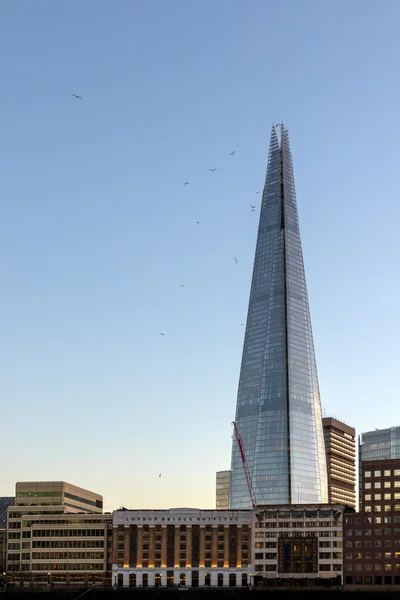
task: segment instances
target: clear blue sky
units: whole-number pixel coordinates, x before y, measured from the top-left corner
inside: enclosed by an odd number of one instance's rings
[[[103,493],[106,507],[214,506],[214,471],[230,467],[231,427],[234,411],[258,219],[248,205],[260,203],[272,122],[284,121],[290,132],[304,254],[323,408],[361,431],[400,424],[397,377],[399,368],[400,144],[400,3],[396,0],[336,0],[224,0],[210,1],[3,0],[0,9],[0,51],[2,90],[0,102],[0,267],[1,495],[12,495],[15,480],[64,479]]]

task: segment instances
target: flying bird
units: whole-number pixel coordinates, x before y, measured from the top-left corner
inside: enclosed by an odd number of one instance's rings
[[[185,182],[184,185],[185,186],[189,184],[191,182]]]
[[[200,224],[200,222],[195,222],[198,224]]]
[[[235,151],[234,151],[230,153],[230,155],[234,155],[235,153]]]
[[[71,94],[77,99],[82,99],[82,97],[78,95],[74,94]]]
[[[261,191],[257,191],[256,194],[259,194],[260,192]]]
[[[234,256],[233,258],[236,262],[237,263],[239,262],[237,260]]]
[[[208,170],[213,172],[217,170],[217,168],[213,168],[215,169],[210,169]]]
[[[257,208],[255,207],[257,206],[251,205],[249,206],[253,209]]]
[[[161,336],[164,336],[164,333],[160,333]]]
[[[251,209],[251,212],[256,212],[255,209]]]
[[[161,472],[159,475],[159,478],[161,478]]]
[[[181,287],[184,287],[184,284],[181,284]]]

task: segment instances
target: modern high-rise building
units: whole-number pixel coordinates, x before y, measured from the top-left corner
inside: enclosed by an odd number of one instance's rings
[[[222,510],[229,509],[230,486],[231,472],[230,470],[225,470],[223,471],[218,471],[216,474],[216,510]]]
[[[334,503],[340,503],[355,508],[356,506],[356,454],[355,429],[340,421],[331,417],[322,418],[324,434],[326,452],[328,475],[328,480],[329,502]]]
[[[262,505],[301,503],[326,503],[328,499],[327,473],[319,389],[299,228],[291,154],[287,130],[282,123],[280,141],[275,127],[272,128],[266,179],[263,194],[238,391],[235,421],[243,442],[257,503]],[[250,496],[236,438],[232,445],[230,507],[234,509],[251,507]]]
[[[359,457],[360,461],[380,460],[391,459],[400,459],[400,426],[383,429],[379,429],[361,434],[359,444]]]
[[[359,505],[361,509],[363,505],[363,498],[361,491],[363,488],[363,465],[368,461],[391,460],[400,459],[400,426],[396,426],[385,429],[377,429],[363,433],[359,437]]]

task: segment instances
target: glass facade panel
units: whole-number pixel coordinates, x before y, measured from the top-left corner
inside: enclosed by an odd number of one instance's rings
[[[280,144],[274,126],[272,131],[266,180],[263,195],[241,368],[235,420],[244,444],[248,464],[258,504],[272,504],[328,502],[327,473],[318,382],[297,211],[291,155],[287,130],[282,126]],[[237,441],[234,436],[232,451],[232,467],[230,501],[230,508],[250,508],[251,504]]]

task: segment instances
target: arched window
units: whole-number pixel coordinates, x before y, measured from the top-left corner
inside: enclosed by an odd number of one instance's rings
[[[142,577],[142,587],[146,587],[147,589],[148,585],[148,574],[146,573],[144,573]]]
[[[136,587],[136,574],[130,574],[129,579],[129,587]]]
[[[242,586],[247,586],[248,584],[248,577],[246,573],[243,573],[242,576]]]
[[[218,587],[223,587],[223,575],[224,574],[220,573],[218,575]]]
[[[118,587],[123,587],[123,574],[118,574]]]
[[[182,574],[181,572],[179,581],[181,586],[185,586],[186,584],[186,576],[183,572]]]
[[[210,586],[211,584],[211,574],[207,573],[205,575],[205,586]]]
[[[229,587],[236,587],[236,575],[235,573],[231,573],[230,575],[229,573]]]
[[[167,586],[172,587],[174,584],[174,572],[172,571],[167,571]]]
[[[156,573],[155,576],[155,587],[157,587],[161,586],[161,575],[160,573]]]
[[[199,585],[199,573],[197,570],[193,570],[195,571],[192,571],[192,581],[191,586],[197,588]]]

